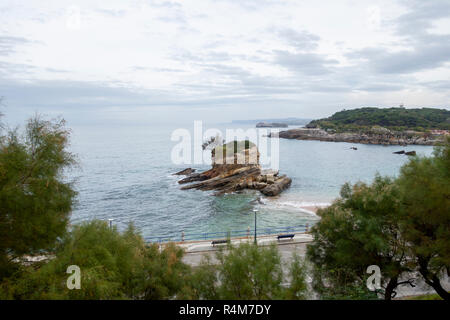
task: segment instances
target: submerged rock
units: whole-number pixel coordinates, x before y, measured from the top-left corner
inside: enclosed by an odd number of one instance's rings
[[[201,173],[194,173],[179,181],[180,184],[189,184],[180,188],[183,190],[195,189],[202,190],[215,190],[216,195],[233,192],[237,192],[246,189],[251,189],[260,190],[264,195],[271,196],[277,195],[290,186],[292,180],[285,176],[278,176],[278,171],[270,170],[261,170],[259,163],[259,153],[255,145],[248,141],[242,142],[235,141],[215,148],[212,152],[212,168]]]
[[[262,189],[261,192],[262,193],[267,196],[275,196],[279,194],[284,190],[288,188],[291,184],[292,180],[291,178],[285,176],[281,176],[271,184]]]
[[[196,170],[191,168],[187,168],[183,170],[173,174],[174,175],[189,175],[195,172]]]

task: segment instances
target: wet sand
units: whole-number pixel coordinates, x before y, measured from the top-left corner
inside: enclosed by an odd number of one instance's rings
[[[300,208],[303,210],[316,214],[318,210],[319,209],[327,207],[325,206],[301,206]]]

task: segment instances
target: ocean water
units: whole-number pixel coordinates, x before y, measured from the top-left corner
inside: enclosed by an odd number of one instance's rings
[[[193,122],[182,125],[151,125],[144,127],[114,126],[73,127],[71,151],[77,155],[79,166],[70,171],[68,178],[73,181],[78,192],[77,202],[71,217],[72,224],[91,219],[114,219],[113,223],[123,230],[131,220],[146,237],[179,235],[183,229],[186,235],[205,232],[222,232],[230,230],[245,230],[254,223],[253,209],[258,209],[258,228],[284,227],[316,222],[318,217],[306,207],[328,204],[338,197],[340,188],[345,182],[372,181],[376,173],[393,176],[397,175],[401,166],[407,161],[407,156],[392,153],[404,149],[408,151],[413,150],[423,155],[431,155],[433,148],[426,146],[385,146],[279,139],[279,164],[280,174],[286,174],[293,179],[291,187],[279,196],[272,198],[264,197],[257,191],[250,190],[243,193],[215,196],[210,192],[195,190],[180,190],[179,177],[171,174],[187,167],[203,170],[209,169],[209,165],[174,165],[171,159],[172,149],[178,142],[171,141],[171,133],[178,128],[186,128],[193,134]],[[202,129],[215,128],[222,130],[241,128],[245,130],[252,127],[232,124],[204,124]],[[358,150],[351,150],[350,146],[356,146]]]

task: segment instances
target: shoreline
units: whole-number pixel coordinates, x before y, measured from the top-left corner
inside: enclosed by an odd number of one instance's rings
[[[312,213],[316,215],[317,215],[317,211],[320,209],[328,207],[329,206],[323,205],[319,206],[300,206],[299,208],[310,213]]]
[[[343,142],[357,144],[388,145],[397,146],[419,145],[434,146],[442,141],[442,136],[427,136],[421,133],[397,132],[392,132],[388,130],[385,132],[373,132],[359,133],[353,132],[331,133],[322,129],[315,128],[311,129],[307,128],[297,128],[278,132],[278,138],[297,140],[309,140],[331,142]],[[270,133],[267,137],[272,137]]]

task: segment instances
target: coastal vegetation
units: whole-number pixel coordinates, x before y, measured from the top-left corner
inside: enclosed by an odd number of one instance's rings
[[[76,193],[73,188],[72,184],[66,182],[62,179],[63,171],[75,165],[75,157],[67,150],[70,132],[66,129],[64,120],[46,121],[37,116],[27,123],[25,132],[22,136],[17,130],[10,130],[0,136],[0,280],[11,275],[19,268],[22,256],[36,254],[54,249],[57,240],[65,235]]]
[[[307,255],[313,264],[314,284],[315,290],[325,297],[340,295],[347,289],[364,284],[368,276],[365,269],[372,264],[378,266],[381,271],[381,285],[380,291],[388,301],[395,296],[397,287],[401,285],[414,285],[414,280],[420,276],[430,286],[445,300],[450,300],[450,295],[442,286],[442,276],[450,271],[450,183],[450,136],[443,146],[436,146],[433,157],[415,157],[402,167],[398,179],[377,176],[372,184],[358,183],[354,185],[345,184],[341,190],[341,195],[331,206],[317,211],[321,219],[312,229],[313,244],[309,245]]]
[[[424,132],[433,129],[450,130],[450,111],[445,109],[426,108],[408,109],[400,107],[396,108],[384,108],[366,107],[362,108],[349,110],[343,110],[334,114],[330,117],[312,121],[305,126],[308,128],[320,128],[326,130],[331,130],[337,132],[357,132],[366,131],[374,126],[377,126],[396,131],[414,130],[415,131]]]
[[[282,131],[278,134],[279,138],[302,140],[313,140],[335,142],[341,142],[386,145],[436,145],[442,142],[444,137],[450,133],[450,111],[444,109],[424,108],[418,109],[392,108],[380,108],[366,107],[352,110],[345,110],[337,112],[330,117],[311,121],[305,128],[299,128]]]
[[[221,250],[217,252],[216,257],[219,263],[212,263],[210,257],[206,256],[194,274],[193,281],[196,299],[232,299],[246,300],[289,299],[293,300],[306,299],[308,290],[304,262],[298,256],[294,256],[289,269],[290,286],[283,286],[284,279],[280,254],[277,247],[273,245],[269,247],[259,247],[253,244],[242,244],[238,246],[228,246],[227,251]]]
[[[313,243],[308,246],[306,260],[294,256],[286,273],[277,247],[248,244],[226,247],[226,251],[218,251],[214,261],[205,259],[199,267],[192,267],[183,262],[184,251],[173,243],[162,246],[146,243],[138,230],[131,224],[123,231],[97,220],[70,225],[69,220],[76,194],[72,184],[65,181],[64,171],[75,165],[75,156],[68,151],[70,133],[63,120],[45,121],[36,116],[28,122],[25,132],[21,135],[18,130],[10,130],[0,136],[0,299],[305,299],[315,294],[324,299],[377,299],[379,294],[386,299],[393,299],[400,285],[414,285],[414,281],[420,278],[433,288],[440,297],[449,301],[449,294],[442,286],[442,275],[450,271],[450,155],[450,137],[443,145],[436,147],[432,157],[413,157],[402,167],[398,178],[376,176],[372,183],[344,184],[339,197],[331,206],[317,211],[321,219],[312,229]],[[371,265],[379,266],[381,273],[381,288],[375,293],[366,288],[367,267]],[[68,266],[79,265],[81,272],[81,288],[72,290],[67,287]],[[312,286],[306,282],[307,274],[312,276]]]

